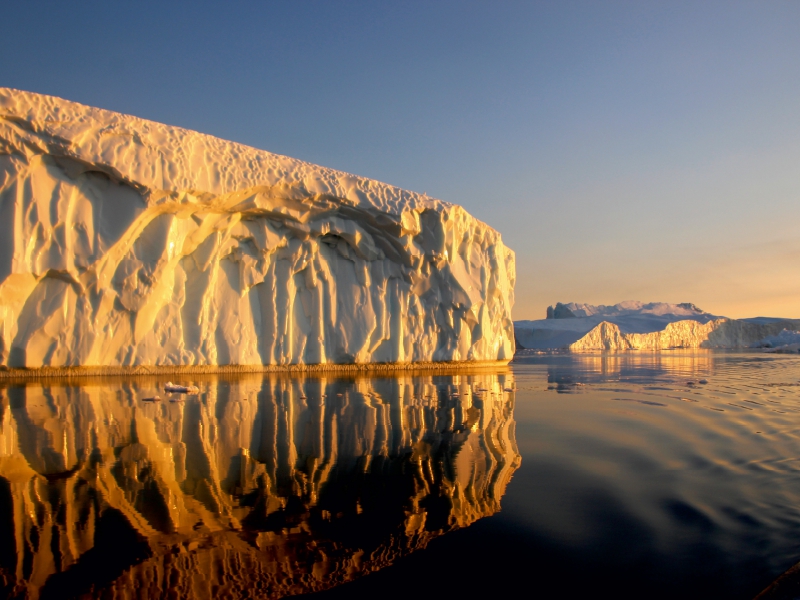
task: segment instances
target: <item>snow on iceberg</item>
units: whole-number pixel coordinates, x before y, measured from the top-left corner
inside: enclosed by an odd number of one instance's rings
[[[451,361],[509,361],[514,350],[511,314],[515,276],[514,253],[503,245],[500,234],[455,205],[366,179],[193,132],[42,95],[0,88],[0,365],[14,367],[176,365],[293,365]]]

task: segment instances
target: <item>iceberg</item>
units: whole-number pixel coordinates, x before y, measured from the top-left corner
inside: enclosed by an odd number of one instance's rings
[[[500,234],[456,205],[374,181],[190,131],[34,93],[0,88],[0,366],[16,368],[62,367],[217,366],[324,368],[333,365],[409,365],[434,362],[509,362],[514,352],[512,313],[515,273],[514,253],[503,244]]]
[[[577,352],[588,351],[664,350],[678,348],[737,348],[754,346],[787,328],[796,329],[799,324],[796,320],[759,317],[751,319],[732,319],[707,313],[690,303],[673,304],[660,302],[648,303],[629,301],[610,306],[569,303],[548,307],[546,320],[515,321],[516,345],[522,349],[566,349]]]
[[[778,352],[800,352],[800,331],[796,330],[800,328],[800,323],[796,323],[791,329],[785,328],[776,334],[767,336],[753,344],[754,347],[773,349]]]
[[[635,301],[626,301],[612,306],[575,303],[559,304],[547,308],[547,319],[515,322],[516,344],[522,349],[547,349],[568,348],[579,343],[588,334],[603,323],[618,327],[620,334],[648,334],[664,330],[671,323],[686,320],[704,324],[719,317],[705,312],[690,303],[673,304],[660,302],[646,303]],[[592,338],[606,335],[599,330]],[[607,344],[603,346],[613,345],[614,341]],[[600,328],[603,332],[609,328]]]

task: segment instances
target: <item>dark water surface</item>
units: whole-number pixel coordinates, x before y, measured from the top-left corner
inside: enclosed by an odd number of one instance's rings
[[[449,374],[409,374],[393,377],[200,377],[198,396],[170,396],[161,391],[167,378],[0,383],[0,597],[214,598],[271,597],[310,593],[320,598],[484,597],[752,598],[800,558],[800,356],[755,353],[665,352],[658,354],[584,355],[519,355],[508,370]],[[146,401],[159,392],[163,401]]]

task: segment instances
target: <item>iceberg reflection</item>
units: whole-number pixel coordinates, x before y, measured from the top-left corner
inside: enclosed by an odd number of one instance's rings
[[[5,595],[27,597],[74,596],[145,597],[277,597],[325,589],[387,566],[400,557],[425,546],[435,537],[498,512],[505,487],[520,462],[514,432],[512,374],[484,374],[369,378],[280,378],[207,379],[198,383],[201,393],[178,402],[144,402],[163,382],[154,379],[16,386],[0,389],[0,586]]]
[[[554,354],[530,353],[522,351],[515,356],[514,363],[518,365],[534,365],[547,368],[548,384],[569,385],[577,383],[605,383],[623,380],[629,382],[647,384],[672,381],[671,382],[708,377],[714,373],[716,367],[715,362],[721,355],[710,350],[693,349],[656,352],[602,353],[589,354],[569,353]]]

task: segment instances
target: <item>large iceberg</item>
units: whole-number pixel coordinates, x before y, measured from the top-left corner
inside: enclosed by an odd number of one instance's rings
[[[515,274],[514,253],[503,245],[500,234],[456,205],[366,179],[193,132],[42,95],[0,88],[0,367],[180,365],[241,365],[270,366],[511,360],[514,350],[512,309]]]

